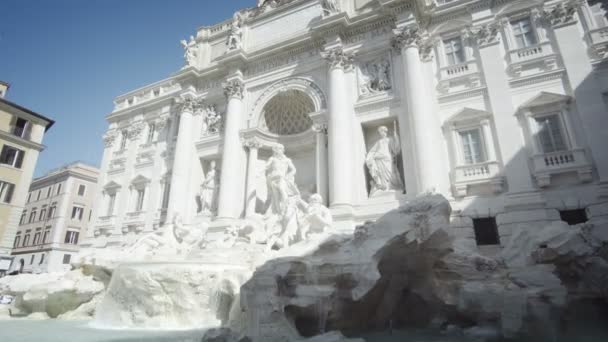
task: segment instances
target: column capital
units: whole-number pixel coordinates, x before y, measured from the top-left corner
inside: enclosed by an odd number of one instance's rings
[[[329,64],[331,68],[341,68],[347,70],[353,67],[354,61],[354,54],[352,53],[344,52],[343,47],[339,46],[327,50],[321,53],[322,58],[324,58]]]
[[[138,138],[142,132],[144,128],[145,125],[143,121],[139,121],[134,123],[129,127],[128,134],[129,139],[133,139],[134,140]]]
[[[193,113],[194,111],[195,104],[195,100],[193,97],[189,96],[179,96],[174,98],[174,102],[177,106],[179,113],[185,113],[183,112]]]
[[[552,26],[563,26],[577,23],[576,15],[578,10],[582,5],[584,1],[578,0],[571,0],[562,2],[551,8],[547,10],[543,10],[542,15]]]
[[[243,139],[243,145],[251,150],[252,149],[258,149],[262,146],[262,142],[256,137],[251,137],[253,138],[249,138]]]
[[[169,116],[167,115],[162,115],[154,121],[154,123],[156,127],[156,129],[160,131],[166,127],[169,119]]]
[[[320,133],[327,134],[328,128],[328,124],[324,122],[325,123],[314,123],[312,127],[312,130],[317,133]]]
[[[435,39],[431,38],[427,32],[421,29],[416,25],[412,25],[399,29],[393,30],[394,36],[391,41],[392,47],[400,51],[409,48],[418,48],[421,60],[426,62],[432,60],[432,51],[435,43]]]
[[[224,92],[225,96],[229,99],[234,98],[241,99],[243,98],[244,86],[243,82],[239,79],[233,79],[228,81],[223,84]]]
[[[500,41],[500,30],[504,23],[503,21],[494,22],[480,25],[474,27],[467,30],[466,35],[474,39],[479,47],[482,47],[495,44]]]
[[[103,137],[103,141],[106,148],[112,147],[117,137],[117,131],[115,130],[111,130],[107,132],[106,132]]]

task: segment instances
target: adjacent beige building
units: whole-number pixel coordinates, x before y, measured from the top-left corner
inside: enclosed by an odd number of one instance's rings
[[[93,202],[99,170],[92,166],[79,162],[75,162],[51,171],[43,176],[33,180],[26,200],[27,202],[20,216],[19,226],[14,238],[12,254],[14,258],[11,270],[16,270],[35,273],[60,271],[69,267],[73,254],[78,253],[78,243],[84,237],[90,221]]]
[[[10,255],[20,216],[22,212],[39,153],[44,149],[42,142],[45,132],[53,125],[54,121],[19,105],[9,101],[4,98],[9,87],[8,84],[0,81],[0,274],[6,271],[10,265],[11,259]]]

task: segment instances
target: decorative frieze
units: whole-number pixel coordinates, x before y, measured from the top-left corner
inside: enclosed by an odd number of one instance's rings
[[[244,85],[242,81],[238,79],[234,79],[225,83],[223,86],[225,96],[229,99],[235,97],[233,98],[243,99]]]
[[[320,55],[329,63],[331,68],[342,68],[346,70],[352,68],[354,61],[354,54],[350,53],[344,51],[342,47],[338,47],[328,50]]]

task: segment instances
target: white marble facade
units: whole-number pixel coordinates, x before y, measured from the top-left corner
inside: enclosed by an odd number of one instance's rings
[[[453,233],[470,236],[474,244],[473,218],[495,217],[501,240],[516,226],[531,222],[560,220],[559,211],[585,209],[588,216],[608,215],[608,154],[604,151],[608,136],[608,74],[605,62],[608,43],[608,25],[603,8],[592,1],[382,0],[271,0],[252,2],[252,8],[240,10],[232,18],[213,26],[200,28],[196,34],[183,42],[185,65],[169,78],[118,97],[108,122],[94,222],[87,244],[102,245],[137,239],[139,233],[156,230],[178,213],[186,226],[207,222],[221,230],[238,220],[266,214],[272,202],[272,186],[267,183],[266,163],[280,143],[296,169],[293,182],[304,201],[317,192],[331,210],[336,229],[353,229],[356,224],[371,220],[420,193],[439,192],[451,200]]]

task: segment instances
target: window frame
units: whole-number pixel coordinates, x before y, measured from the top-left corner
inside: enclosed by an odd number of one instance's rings
[[[18,169],[22,168],[25,157],[25,151],[5,143],[0,151],[0,165],[2,165]],[[14,151],[15,154],[11,156],[9,153],[10,151]],[[7,158],[12,158],[12,160],[8,160]]]
[[[467,166],[481,164],[489,161],[485,139],[483,131],[483,128],[480,123],[479,125],[464,127],[457,129],[457,133],[459,138],[459,144],[460,154],[459,152],[460,160],[458,161],[458,165],[463,166]],[[478,161],[472,160],[470,164],[466,159],[465,143],[463,133],[472,132],[474,131],[478,133],[479,139],[479,155],[481,160]],[[472,159],[473,158],[473,154],[471,154]]]
[[[509,27],[511,35],[513,42],[513,49],[525,49],[539,44],[541,40],[538,34],[536,26],[533,19],[530,14],[525,16],[517,17],[509,20]],[[528,32],[524,32],[521,23],[527,21],[529,26]],[[523,46],[518,43],[518,38],[520,35],[523,39]],[[518,24],[517,26],[518,30],[522,31],[521,33],[516,33],[515,26],[514,24]],[[525,38],[532,38],[531,41],[527,41],[529,40]],[[526,36],[529,34],[529,37]]]
[[[15,190],[16,185],[10,182],[0,180],[0,203],[10,204],[12,201],[14,196]]]

